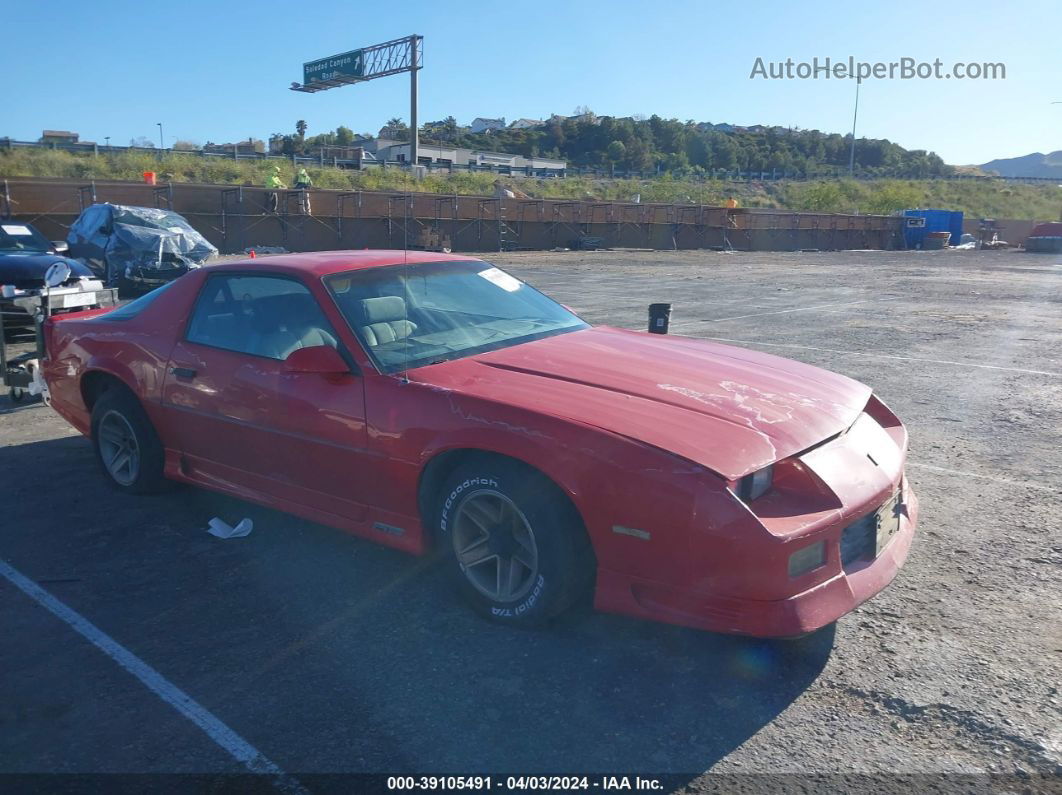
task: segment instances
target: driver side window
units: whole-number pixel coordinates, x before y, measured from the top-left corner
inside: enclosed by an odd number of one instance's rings
[[[218,275],[208,278],[198,298],[185,338],[190,342],[282,361],[296,349],[321,345],[337,346],[336,335],[307,287],[297,280],[285,277],[257,275]]]

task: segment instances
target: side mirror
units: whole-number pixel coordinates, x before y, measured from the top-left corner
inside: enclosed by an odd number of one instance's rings
[[[52,242],[53,251],[58,254],[66,253],[69,249],[68,243],[64,240],[57,240]]]
[[[336,349],[327,345],[320,345],[296,349],[284,360],[285,368],[288,372],[303,373],[315,373],[325,375],[351,374],[350,367]]]

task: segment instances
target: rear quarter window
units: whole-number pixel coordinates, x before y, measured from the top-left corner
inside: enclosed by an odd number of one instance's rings
[[[156,299],[175,284],[178,280],[174,280],[151,291],[125,304],[110,312],[91,319],[103,322],[120,322],[129,320],[137,316],[153,303]]]

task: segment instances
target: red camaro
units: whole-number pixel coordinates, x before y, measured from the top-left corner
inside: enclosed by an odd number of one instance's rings
[[[846,377],[774,356],[699,340],[589,325],[535,289],[480,259],[438,254],[368,251],[301,254],[235,262],[195,271],[118,309],[57,317],[46,326],[46,376],[53,408],[92,439],[104,472],[119,489],[137,494],[160,489],[168,479],[195,484],[306,517],[414,553],[441,550],[460,588],[476,608],[499,621],[526,625],[551,617],[591,591],[599,609],[711,630],[765,636],[795,636],[828,625],[886,586],[907,557],[917,517],[917,501],[903,476],[908,434],[899,419],[865,386]]]

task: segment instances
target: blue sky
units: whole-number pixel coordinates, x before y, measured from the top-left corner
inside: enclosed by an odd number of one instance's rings
[[[1062,149],[1062,103],[1062,53],[1058,40],[1062,9],[1056,0],[1016,2],[824,3],[591,0],[514,3],[477,1],[301,4],[289,2],[62,2],[9,2],[3,13],[7,100],[0,115],[0,135],[35,141],[43,128],[77,130],[83,139],[125,144],[136,135],[158,140],[157,121],[163,123],[167,147],[176,139],[221,142],[291,131],[297,118],[308,121],[310,135],[344,124],[359,132],[376,130],[392,115],[408,120],[408,77],[401,75],[312,95],[288,91],[305,61],[414,33],[425,36],[425,64],[420,81],[422,122],[453,115],[463,124],[477,116],[538,118],[587,105],[600,115],[651,115],[747,125],[759,123],[846,132],[851,129],[854,80],[750,80],[756,57],[769,61],[854,58],[858,61],[941,60],[946,70],[955,62],[1004,62],[1006,80],[872,80],[862,83],[858,134],[936,151],[949,163],[968,163]]]

